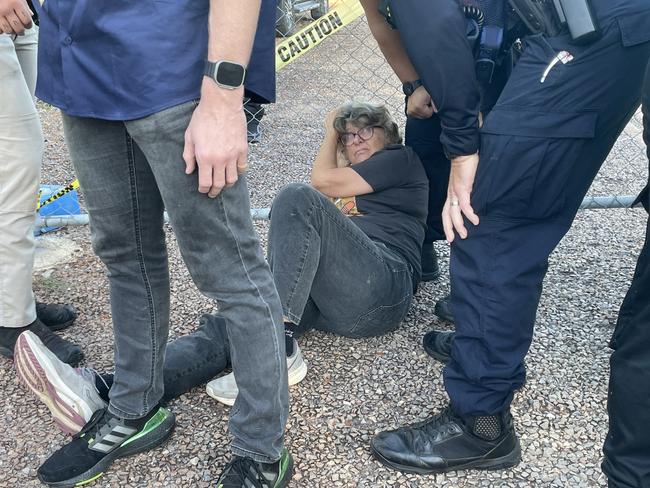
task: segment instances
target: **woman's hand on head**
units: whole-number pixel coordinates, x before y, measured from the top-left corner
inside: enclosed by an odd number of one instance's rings
[[[325,119],[324,125],[326,130],[326,132],[330,132],[334,133],[335,132],[334,125],[334,121],[339,111],[338,107],[328,112],[328,113]]]

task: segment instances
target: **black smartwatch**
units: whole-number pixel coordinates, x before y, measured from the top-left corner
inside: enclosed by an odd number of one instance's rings
[[[423,85],[420,79],[403,83],[402,88],[404,95],[407,97],[411,96],[414,91],[419,87]]]
[[[240,64],[228,61],[221,61],[213,62],[206,60],[205,62],[204,75],[209,77],[214,80],[216,84],[224,88],[235,90],[244,84],[246,72],[246,67]]]

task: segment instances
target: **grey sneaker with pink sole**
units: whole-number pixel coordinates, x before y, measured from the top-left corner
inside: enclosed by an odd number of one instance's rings
[[[18,337],[14,351],[14,361],[18,376],[22,383],[37,396],[39,400],[47,406],[60,429],[69,434],[77,434],[87,422],[95,411],[106,407],[106,403],[100,397],[95,386],[95,373],[87,368],[74,368],[58,359],[42,342],[33,332],[25,331]]]

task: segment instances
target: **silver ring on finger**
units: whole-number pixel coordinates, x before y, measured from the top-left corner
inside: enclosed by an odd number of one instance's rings
[[[450,202],[450,206],[457,207],[455,206],[459,206],[459,201],[457,200],[453,200]]]

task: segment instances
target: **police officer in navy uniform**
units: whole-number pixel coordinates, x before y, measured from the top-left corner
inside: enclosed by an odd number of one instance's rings
[[[405,48],[409,46],[399,38],[405,34],[399,29],[392,31],[380,11],[385,3],[377,0],[361,0],[372,32],[376,38],[387,60],[402,83],[402,89],[405,95],[407,119],[405,130],[405,144],[413,148],[424,165],[429,181],[429,194],[427,228],[421,256],[422,270],[421,281],[433,281],[441,275],[433,242],[445,239],[441,212],[447,196],[450,162],[441,140],[443,129],[440,117],[423,82],[427,78],[429,84],[438,76],[433,71],[435,63],[422,62],[422,77],[414,67]],[[501,59],[492,74],[490,81],[479,85],[480,97],[475,103],[480,103],[480,110],[484,116],[494,104],[505,82],[508,70],[507,59]],[[493,6],[487,10],[483,4],[489,0],[480,0],[474,10],[481,12],[481,22],[488,22],[494,27],[504,28],[507,22],[505,4],[501,2],[492,2]],[[435,313],[441,319],[453,322],[448,295],[436,304]],[[462,119],[468,114],[447,112],[447,117],[455,119],[445,127],[445,134],[450,135],[467,122]],[[465,91],[463,85],[447,87],[451,101],[457,101],[460,108],[470,105],[463,105],[461,92]],[[465,47],[460,43],[454,43],[453,48],[462,51]],[[405,23],[401,17],[393,22],[392,28],[397,27],[396,22]],[[463,137],[456,133],[453,137]],[[473,144],[466,141],[460,144]],[[460,152],[471,150],[464,148]],[[449,93],[454,88],[456,93]]]
[[[450,164],[441,141],[441,136],[452,139],[456,142],[448,142],[456,151],[469,153],[476,150],[476,141],[467,140],[467,136],[463,134],[462,126],[471,126],[472,122],[465,119],[473,117],[471,107],[479,102],[478,98],[471,100],[464,100],[466,96],[475,97],[475,92],[464,88],[463,84],[471,80],[460,80],[458,85],[447,86],[449,97],[461,110],[457,111],[447,110],[447,124],[443,132],[442,118],[437,114],[427,87],[434,83],[441,86],[437,81],[437,75],[432,64],[425,62],[423,71],[416,70],[406,50],[408,44],[399,39],[407,31],[403,29],[395,30],[390,28],[378,7],[383,3],[378,0],[361,0],[371,30],[392,69],[403,84],[402,88],[405,94],[407,119],[405,131],[405,144],[413,148],[422,162],[429,180],[429,193],[427,227],[421,256],[422,270],[421,281],[431,281],[436,279],[440,274],[433,242],[445,239],[442,221],[442,209],[446,199]],[[463,42],[464,33],[459,33],[447,28],[446,33],[456,40],[450,42],[452,49],[462,53],[466,47]],[[473,69],[470,65],[466,69]]]
[[[645,243],[640,255],[632,283],[623,303],[610,345],[614,351],[610,359],[610,379],[608,400],[609,432],[605,440],[603,470],[608,477],[610,488],[650,486],[650,464],[647,457],[650,452],[650,438],[647,427],[650,423],[650,362],[648,352],[650,348],[650,220],[648,220]],[[643,96],[644,134],[650,170],[650,62],[647,69]],[[650,174],[649,183],[638,198],[636,203],[642,203],[646,210],[650,212]]]
[[[555,35],[537,34],[525,38],[523,51],[498,100],[479,130],[479,89],[472,50],[466,37],[466,22],[457,0],[441,0],[434,5],[416,0],[389,1],[390,14],[399,31],[399,41],[428,93],[441,121],[441,141],[451,162],[448,196],[442,215],[447,240],[451,243],[451,300],[456,323],[456,338],[440,346],[450,347],[451,360],[442,373],[450,401],[449,406],[425,421],[378,434],[371,442],[373,454],[384,464],[403,471],[423,473],[465,469],[496,469],[517,465],[521,455],[510,407],[514,392],[525,382],[524,358],[531,343],[536,312],[549,255],[569,228],[590,184],[618,136],[640,103],[643,74],[650,52],[650,6],[646,0],[590,0],[596,34],[583,43],[565,28]]]

